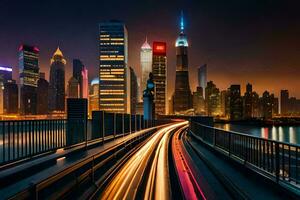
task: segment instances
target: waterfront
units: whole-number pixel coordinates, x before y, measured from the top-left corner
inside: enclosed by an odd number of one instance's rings
[[[227,130],[238,132],[264,138],[266,139],[270,139],[278,141],[283,142],[291,143],[300,145],[300,126],[262,126],[248,125],[228,124],[215,123],[215,127],[220,128]]]

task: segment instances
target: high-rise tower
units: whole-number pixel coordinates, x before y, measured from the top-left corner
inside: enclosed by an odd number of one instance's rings
[[[175,84],[174,103],[173,110],[174,108],[174,113],[181,113],[186,111],[191,108],[192,108],[192,97],[190,88],[189,84],[188,63],[188,43],[187,38],[184,32],[184,26],[183,13],[181,16],[180,29],[180,33],[177,39],[175,44],[176,48],[176,79]]]
[[[20,82],[20,108],[21,114],[27,115],[28,114],[36,114],[37,112],[37,83],[39,79],[39,50],[37,47],[25,45],[21,45],[19,49],[19,60]]]
[[[55,111],[64,112],[65,110],[65,69],[66,61],[62,53],[58,47],[53,56],[51,60],[50,72],[49,91],[49,107],[50,111]]]
[[[167,71],[167,64],[166,47],[166,43],[164,42],[153,42],[153,55],[152,68],[153,80],[155,85],[154,92],[155,112],[156,115],[165,115],[166,113],[166,107],[167,81],[167,77],[166,79]]]
[[[147,85],[147,81],[149,77],[149,74],[152,70],[152,49],[150,45],[148,44],[147,37],[146,40],[142,46],[141,48],[140,57],[140,62],[142,74],[142,83],[140,89],[140,94],[144,93],[143,92],[143,90],[145,90]]]
[[[99,91],[99,109],[105,111],[123,113],[130,113],[130,103],[128,93],[129,95],[130,90],[128,82],[129,80],[127,64],[128,57],[127,54],[128,45],[127,36],[127,30],[124,23],[115,20],[113,21],[104,22],[99,24]]]

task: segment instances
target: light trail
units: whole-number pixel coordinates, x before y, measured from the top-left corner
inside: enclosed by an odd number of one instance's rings
[[[184,148],[182,142],[180,142],[179,135],[182,131],[188,127],[186,126],[178,130],[175,134],[172,140],[172,152],[174,160],[175,167],[178,175],[183,194],[185,198],[186,199],[195,200],[199,199],[203,199],[206,200],[206,198],[202,190],[198,184],[196,179],[193,174],[193,173],[186,160],[185,155],[183,149]]]
[[[140,184],[147,165],[151,159],[151,157],[154,153],[153,163],[151,165],[149,179],[148,177],[144,199],[151,199],[154,197],[152,195],[154,190],[155,198],[162,199],[167,199],[169,196],[169,190],[166,188],[169,180],[168,179],[167,153],[168,139],[170,132],[178,127],[185,125],[188,122],[181,122],[163,128],[154,133],[152,137],[126,162],[106,188],[102,195],[99,199],[134,199],[137,194],[137,190]]]

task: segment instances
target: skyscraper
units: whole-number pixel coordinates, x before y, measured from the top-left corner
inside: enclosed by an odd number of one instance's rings
[[[197,89],[193,94],[193,103],[194,113],[197,115],[205,115],[205,104],[203,94],[203,89],[201,87],[197,87]]]
[[[41,73],[41,75],[38,81],[37,94],[37,114],[48,114],[49,109],[48,108],[49,90],[49,84],[47,80],[45,78],[45,74],[43,73]]]
[[[177,39],[175,44],[176,48],[176,74],[175,87],[174,100],[174,104],[173,108],[175,113],[185,112],[186,111],[191,108],[192,108],[192,97],[190,88],[189,83],[188,60],[188,43],[187,38],[184,32],[184,27],[183,14],[181,17],[180,29],[180,33],[178,38]]]
[[[205,88],[205,92],[206,98],[205,96],[206,103],[206,107],[208,116],[216,116],[221,114],[221,105],[220,92],[219,90],[213,82],[214,81],[210,81],[207,83],[207,87]]]
[[[150,45],[148,44],[147,37],[146,40],[142,46],[141,48],[140,55],[140,62],[142,74],[142,81],[140,89],[140,94],[144,93],[143,92],[143,90],[145,90],[147,85],[147,81],[149,77],[149,74],[152,70],[152,49]],[[140,98],[139,100],[141,100]]]
[[[203,88],[203,95],[205,98],[205,89],[207,85],[207,64],[205,64],[201,66],[198,69],[198,86],[202,88]]]
[[[252,85],[248,83],[246,86],[246,91],[243,98],[243,118],[248,119],[253,117],[253,109],[252,92]]]
[[[28,114],[36,114],[37,112],[37,84],[39,77],[39,50],[37,47],[25,45],[21,45],[19,48],[19,61],[20,83],[20,108],[21,114],[27,115]]]
[[[50,111],[60,112],[64,112],[65,110],[65,69],[66,61],[61,51],[58,47],[53,56],[51,60],[50,72],[49,91],[49,107]]]
[[[167,71],[167,66],[166,47],[166,43],[164,42],[153,42],[153,49],[152,64],[152,68],[153,80],[155,85],[154,92],[155,113],[157,115],[165,115],[166,113],[166,105],[167,97],[166,99],[167,91],[167,77],[166,79]]]
[[[130,102],[128,102],[129,88],[127,73],[128,47],[127,30],[123,22],[117,21],[107,21],[99,24],[99,109],[105,111],[124,113],[130,113]]]
[[[230,88],[230,119],[233,120],[238,120],[242,119],[243,110],[242,109],[242,100],[241,96],[240,85],[231,85]]]
[[[73,59],[73,77],[76,78],[79,84],[80,89],[78,90],[80,91],[79,94],[79,98],[87,98],[82,96],[86,95],[86,88],[84,88],[86,83],[86,80],[84,84],[83,82],[83,72],[85,75],[85,70],[87,70],[83,64],[81,60],[77,59]]]
[[[288,90],[281,90],[280,107],[281,105],[281,115],[285,115],[289,113],[289,94]]]

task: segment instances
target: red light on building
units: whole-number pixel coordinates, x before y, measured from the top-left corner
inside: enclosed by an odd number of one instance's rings
[[[166,54],[166,43],[164,42],[153,42],[153,55],[160,55],[165,56]]]

